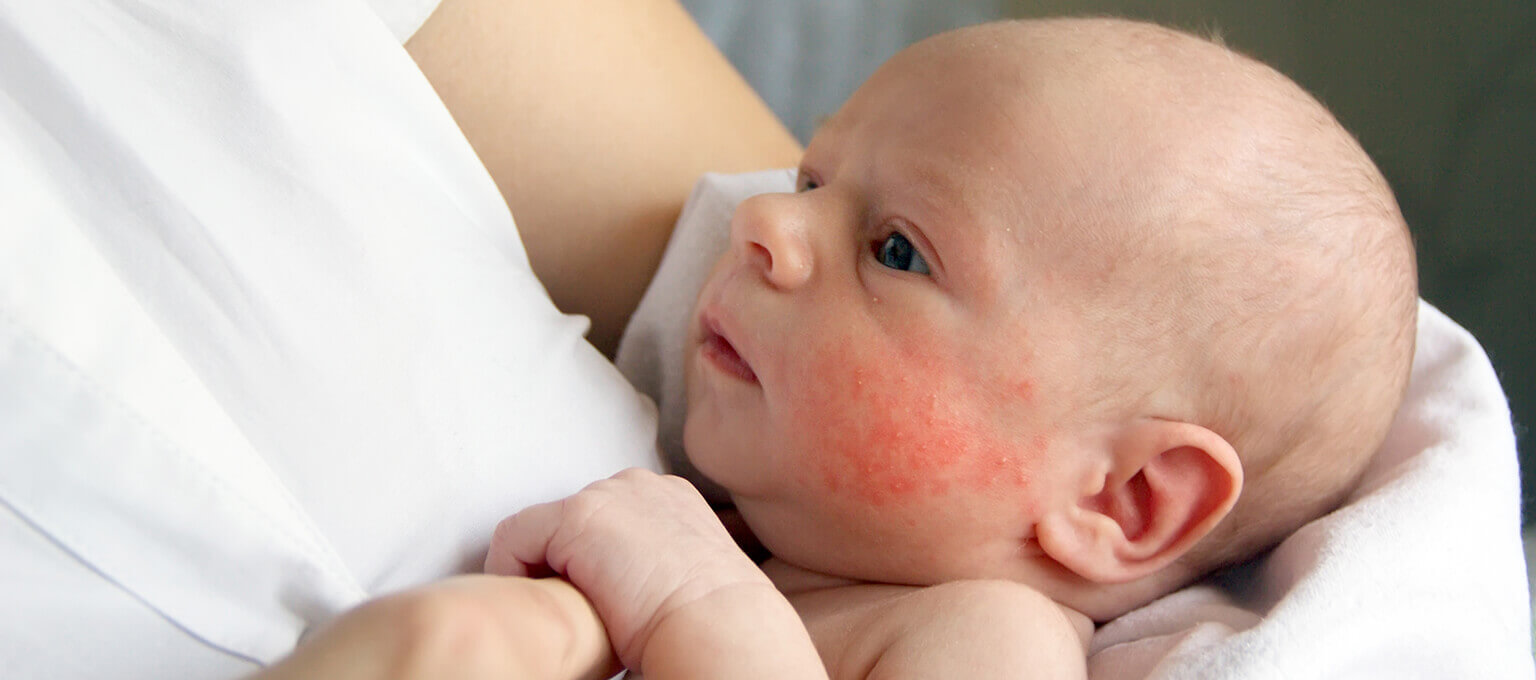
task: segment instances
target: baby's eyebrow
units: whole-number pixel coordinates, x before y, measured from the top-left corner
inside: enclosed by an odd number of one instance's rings
[[[972,201],[972,192],[965,182],[940,169],[932,167],[924,163],[915,163],[905,169],[908,179],[922,188],[922,192],[914,197],[924,204],[930,212],[941,212],[946,206],[960,213],[961,221],[967,221],[971,218],[968,208]]]
[[[814,126],[812,133],[809,139],[813,139],[818,136],[832,133],[835,128],[846,127],[846,125],[838,125],[840,119],[835,111],[817,115],[813,120]]]

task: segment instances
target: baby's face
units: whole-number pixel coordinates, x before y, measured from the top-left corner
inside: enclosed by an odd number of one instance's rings
[[[1062,464],[1085,435],[1077,425],[1081,336],[1071,299],[1072,279],[1053,265],[1062,256],[1047,201],[1065,190],[1045,172],[1058,150],[1022,132],[1021,107],[995,102],[980,73],[957,81],[942,61],[907,59],[885,67],[818,134],[807,150],[795,193],[759,196],[742,203],[731,223],[731,247],[716,266],[695,307],[686,364],[689,401],[684,439],[690,458],[703,473],[729,490],[754,532],[776,556],[806,568],[849,577],[890,582],[927,583],[961,577],[1006,576],[998,567],[1028,548],[1035,518],[1075,496],[1067,489],[1077,483]]]

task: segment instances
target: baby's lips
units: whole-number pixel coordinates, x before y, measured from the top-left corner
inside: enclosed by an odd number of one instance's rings
[[[703,319],[704,324],[703,331],[704,336],[701,342],[701,348],[707,357],[721,370],[745,381],[756,383],[757,377],[750,364],[740,353],[730,339],[722,325],[714,315],[706,314]]]

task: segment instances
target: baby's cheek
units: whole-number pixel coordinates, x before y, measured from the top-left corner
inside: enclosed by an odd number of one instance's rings
[[[846,343],[825,349],[815,361],[805,383],[807,390],[798,419],[812,462],[803,474],[832,493],[873,506],[916,505],[923,499],[955,492],[983,492],[999,485],[1020,486],[1028,483],[1026,459],[1043,447],[1031,443],[1007,445],[995,434],[997,427],[987,422],[975,388],[966,385],[959,367],[941,358]]]

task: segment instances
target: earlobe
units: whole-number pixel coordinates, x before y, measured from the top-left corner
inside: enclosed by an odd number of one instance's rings
[[[1043,552],[1065,567],[1092,582],[1115,583],[1133,581],[1162,569],[1199,541],[1228,513],[1240,494],[1243,479],[1240,461],[1231,445],[1212,431],[1191,423],[1146,418],[1127,427],[1110,447],[1111,463],[1075,505],[1060,508],[1044,516],[1036,525],[1036,538]]]

